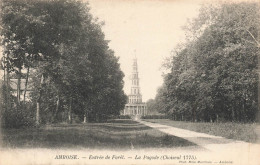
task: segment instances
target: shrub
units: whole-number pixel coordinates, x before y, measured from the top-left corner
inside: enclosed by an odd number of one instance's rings
[[[26,105],[25,106],[24,108],[13,107],[9,109],[3,109],[2,116],[2,126],[5,128],[12,128],[29,127],[34,126],[34,114],[30,106]]]
[[[128,115],[120,115],[115,118],[119,119],[130,119],[132,118]]]
[[[165,115],[148,115],[146,116],[142,116],[141,119],[168,119],[169,117]]]

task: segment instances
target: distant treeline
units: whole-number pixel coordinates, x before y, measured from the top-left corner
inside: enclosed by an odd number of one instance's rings
[[[1,61],[1,67],[4,71],[3,85],[1,89],[3,107],[1,123],[6,127],[14,127],[38,125],[45,123],[78,121],[76,122],[99,121],[105,120],[110,116],[119,115],[119,111],[124,108],[126,101],[126,96],[123,91],[123,79],[124,75],[120,68],[117,57],[114,56],[114,52],[110,49],[101,28],[103,23],[89,13],[90,9],[88,5],[80,1],[74,0],[59,0],[55,1],[41,0],[3,0],[1,8],[1,39],[4,52]],[[10,77],[15,77],[17,83],[15,89],[10,84]],[[21,84],[21,78],[25,78],[25,83]],[[25,100],[28,95],[30,100]]]
[[[198,121],[229,121],[248,122],[256,120],[258,109],[258,85],[259,79],[257,70],[260,50],[259,38],[260,26],[259,3],[227,3],[215,6],[205,6],[201,8],[199,16],[195,19],[189,22],[185,28],[187,40],[184,44],[178,46],[172,51],[173,55],[165,65],[170,71],[164,78],[164,84],[158,91],[156,98],[152,104],[152,108],[164,113],[175,120]]]

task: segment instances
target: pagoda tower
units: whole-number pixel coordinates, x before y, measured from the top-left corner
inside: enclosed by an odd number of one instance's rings
[[[131,91],[129,95],[128,96],[128,102],[125,106],[125,108],[121,114],[123,115],[138,116],[143,116],[147,115],[147,110],[146,103],[142,102],[142,97],[139,84],[139,79],[138,70],[137,59],[136,56],[133,60],[132,70],[131,81]]]

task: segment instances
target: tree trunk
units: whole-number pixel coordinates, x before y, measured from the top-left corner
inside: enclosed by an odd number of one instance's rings
[[[87,121],[87,115],[85,111],[84,115],[84,119],[83,123],[86,123]]]
[[[21,68],[19,68],[18,73],[17,89],[17,106],[20,107],[20,102],[21,88]]]
[[[53,116],[53,122],[55,122],[57,118],[58,110],[59,112],[60,102],[60,97],[58,93],[56,104],[56,108]]]
[[[36,126],[39,126],[40,122],[40,106],[41,100],[43,89],[42,90],[43,86],[44,78],[42,74],[41,79],[40,86],[39,95],[39,96],[37,100],[37,104],[36,115]]]
[[[3,65],[4,75],[4,85],[6,82],[6,68],[5,63],[6,65],[5,56],[4,54],[3,60],[4,66]]]
[[[11,106],[11,102],[10,91],[10,79],[9,68],[9,64],[7,64],[6,71],[6,109],[9,110],[10,110]],[[7,61],[8,59],[8,54],[7,56]]]
[[[5,106],[6,110],[10,110],[11,108],[11,100],[10,93],[11,95],[10,90],[10,76],[9,71],[10,73],[9,61],[8,63],[9,58],[9,54],[7,53],[8,54],[4,54],[4,65],[5,63],[4,70],[5,75],[4,80],[6,81],[4,81],[6,89],[5,91],[5,95],[6,99],[5,102]],[[6,49],[4,46],[4,50]]]
[[[39,115],[40,109],[40,103],[41,102],[37,101],[37,105],[36,114],[36,126],[39,126],[40,122],[39,123],[40,113]]]
[[[233,123],[235,121],[235,117],[234,104],[231,109],[232,109],[231,113],[232,121]]]
[[[25,106],[26,95],[28,83],[29,73],[29,69],[30,69],[28,65],[27,71],[25,85],[24,94],[23,98],[24,97],[23,101],[24,103]]]
[[[241,118],[242,116],[242,121],[245,122],[247,122],[247,118],[246,107],[246,98],[243,98],[243,103],[241,104],[243,104],[242,108],[243,106],[242,111],[243,109],[241,116],[242,114]]]
[[[195,111],[193,107],[192,112],[192,119],[194,123],[195,121]]]
[[[257,94],[258,98],[258,107],[256,117],[256,119],[259,123],[260,119],[260,56],[258,52],[258,62],[257,66],[258,78],[258,96]],[[257,46],[260,48],[260,45]]]
[[[3,64],[4,76],[4,80],[3,85],[4,85],[6,89],[5,90],[4,97],[5,99],[3,103],[7,106],[7,92],[8,94],[7,88],[7,84],[8,86],[7,81],[7,76],[6,71],[7,73],[6,63],[6,59],[5,54],[3,58],[3,62],[4,66]]]
[[[72,99],[70,96],[69,105],[68,118],[69,123],[71,124],[72,122],[72,118],[71,114],[72,108]]]
[[[57,114],[59,110],[60,100],[59,94],[57,100],[56,105],[56,109],[55,113]]]
[[[193,118],[192,116],[193,119],[193,122],[197,122],[197,116],[196,111],[197,103],[195,102],[192,107]]]
[[[98,122],[99,122],[99,117],[97,113],[95,115],[95,121]]]

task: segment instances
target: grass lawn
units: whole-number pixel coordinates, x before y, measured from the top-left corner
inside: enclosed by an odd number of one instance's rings
[[[206,133],[212,135],[221,136],[230,139],[240,140],[243,141],[250,142],[254,143],[258,141],[257,133],[256,133],[255,129],[258,125],[259,128],[259,125],[255,124],[250,124],[234,123],[230,122],[224,123],[211,123],[199,122],[193,123],[195,122],[176,121],[165,119],[144,119],[144,121],[148,121],[150,122],[162,124],[175,127],[189,130],[197,132]]]
[[[99,149],[115,149],[126,150],[134,148],[134,149],[153,148],[167,148],[187,146],[195,146],[195,144],[183,139],[174,136],[170,136],[161,132],[131,120],[115,120],[105,123],[98,123],[76,124],[59,124],[44,126],[40,128],[5,129],[2,130],[2,135],[3,143],[4,147],[17,148],[15,147],[24,148],[74,148],[78,149],[82,148]]]

